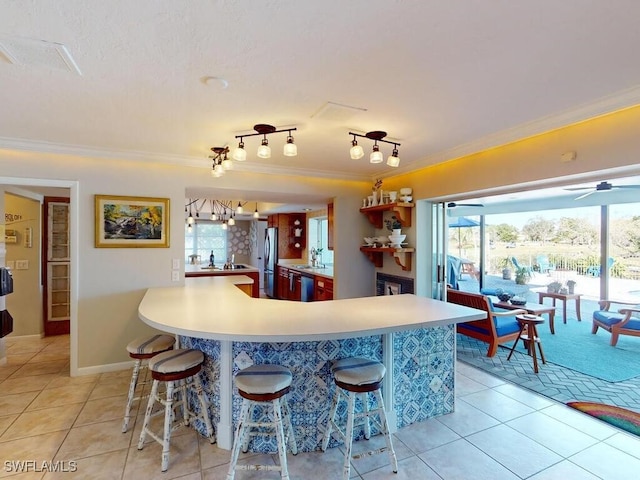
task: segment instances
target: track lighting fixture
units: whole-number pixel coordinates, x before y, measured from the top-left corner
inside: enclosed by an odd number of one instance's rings
[[[394,146],[392,153],[388,158],[386,162],[388,166],[395,167],[399,167],[400,159],[398,153],[398,148],[401,144],[383,139],[386,137],[387,133],[383,131],[372,131],[362,135],[351,132],[348,134],[353,136],[352,145],[350,152],[350,157],[353,159],[358,159],[364,157],[364,152],[361,146],[357,142],[356,137],[367,138],[374,140],[373,150],[370,156],[370,163],[383,163],[383,155],[378,146],[378,142],[382,142],[390,144]]]
[[[232,155],[232,158],[238,161],[242,161],[246,160],[246,151],[244,148],[243,138],[260,135],[264,136],[258,149],[257,154],[258,158],[270,158],[271,152],[267,135],[275,133],[288,132],[287,140],[284,146],[283,153],[286,156],[297,156],[297,147],[294,142],[291,132],[297,130],[296,128],[277,130],[274,126],[266,124],[255,124],[254,129],[257,133],[241,135],[234,137],[240,139],[238,146],[234,151]]]
[[[213,147],[210,149],[214,152],[214,156],[209,156],[213,161],[212,166],[211,175],[216,178],[222,176],[226,170],[230,170],[233,167],[232,162],[228,157],[229,150],[228,145],[224,147]]]

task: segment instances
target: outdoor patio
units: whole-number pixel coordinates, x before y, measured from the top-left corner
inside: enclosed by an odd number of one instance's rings
[[[501,347],[493,358],[486,357],[487,344],[462,335],[457,335],[457,351],[458,359],[504,379],[561,402],[576,401],[589,401],[618,406],[640,412],[640,376],[617,382],[609,382],[553,363],[547,357],[547,364],[541,365],[539,375],[533,372],[531,358],[523,353],[515,355],[507,362],[508,348]],[[578,275],[574,272],[553,272],[549,275],[534,272],[529,282],[525,285],[518,285],[512,280],[503,280],[501,276],[486,274],[483,289],[494,289],[499,288],[526,298],[529,302],[538,303],[537,291],[547,291],[547,285],[553,281],[563,282],[570,278],[576,280],[576,293],[582,294],[580,328],[591,330],[593,310],[598,309],[599,289],[600,278]],[[612,298],[640,303],[640,293],[637,281],[611,278],[609,286]],[[478,293],[479,289],[479,281],[464,273],[458,283],[460,290]],[[610,360],[616,355],[621,355],[621,349],[609,346],[610,333],[600,330],[597,335],[608,348],[603,348]],[[555,316],[556,336],[566,332],[558,331],[558,326],[562,324],[562,303],[558,302]],[[570,301],[567,306],[567,322],[577,323],[574,302]],[[590,355],[589,351],[584,351],[585,357]],[[550,304],[550,299],[545,299],[545,304]],[[637,361],[640,362],[640,349]],[[554,341],[547,338],[545,342]]]

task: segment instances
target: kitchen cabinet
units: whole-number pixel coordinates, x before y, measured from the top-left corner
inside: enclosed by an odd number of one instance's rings
[[[286,300],[301,301],[301,274],[294,270],[282,266],[278,266],[277,271],[278,284],[277,299]]]
[[[413,203],[405,203],[398,202],[360,208],[360,212],[367,216],[368,220],[374,227],[379,229],[383,228],[383,216],[384,212],[391,211],[397,220],[401,223],[402,227],[410,227]],[[403,271],[410,271],[412,266],[412,253],[416,250],[412,248],[376,247],[363,246],[359,248],[375,266],[379,268],[383,267],[384,259],[384,255],[388,254],[393,257],[396,263],[401,267]]]
[[[267,221],[268,227],[274,227],[278,228],[278,257],[284,259],[298,259],[302,258],[302,253],[306,246],[306,213],[291,213],[289,214],[277,214],[268,216]]]
[[[328,278],[319,276],[315,276],[314,295],[314,301],[320,301],[333,300],[333,280]]]
[[[328,233],[327,246],[328,250],[334,250],[334,238],[333,240],[334,235],[333,230],[334,232],[334,206],[333,201],[327,205],[327,209],[328,227],[327,229]]]
[[[287,300],[289,296],[289,269],[285,267],[279,266],[277,268],[277,283],[276,298],[281,299]]]

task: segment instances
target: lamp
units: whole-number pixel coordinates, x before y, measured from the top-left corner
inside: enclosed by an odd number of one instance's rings
[[[259,217],[259,213],[257,207],[257,201],[256,204],[255,210],[253,214],[253,218],[256,219],[260,218]]]
[[[210,220],[216,222],[222,222],[224,229],[235,224],[235,216],[244,214],[244,207],[248,202],[238,201],[236,207],[234,208],[235,201],[229,200],[205,199],[189,199],[189,201],[185,206],[186,223],[190,225],[196,222],[196,219],[199,219],[199,213],[208,201],[210,204]],[[255,219],[259,219],[259,214],[256,201],[255,206],[255,210],[251,216]],[[191,213],[194,206],[196,211],[195,216]],[[198,204],[201,200],[201,205]]]
[[[364,157],[364,152],[361,146],[358,145],[356,137],[367,138],[374,140],[372,152],[370,155],[370,163],[383,163],[383,156],[379,148],[378,142],[382,142],[390,144],[394,146],[392,153],[387,160],[387,165],[393,167],[398,167],[400,162],[398,151],[400,144],[395,142],[384,140],[384,137],[386,137],[387,133],[383,131],[371,131],[363,135],[351,132],[348,134],[353,136],[352,146],[350,150],[350,157],[353,159],[358,159]]]
[[[213,147],[210,149],[214,152],[214,156],[209,156],[212,160],[212,166],[211,175],[216,178],[222,176],[226,170],[232,169],[232,163],[230,159],[229,161],[228,154],[229,150],[228,145],[224,147]]]
[[[243,207],[241,203],[242,202],[238,202],[238,204],[236,208],[236,213],[238,214],[242,214],[243,212]]]
[[[364,151],[362,147],[358,145],[356,138],[356,136],[354,133],[354,137],[352,142],[352,146],[350,150],[350,158],[356,160],[362,158],[364,155]]]
[[[257,156],[260,158],[270,158],[271,152],[267,135],[275,133],[288,132],[287,140],[284,146],[283,153],[286,156],[297,156],[297,147],[290,132],[298,130],[294,128],[278,130],[274,126],[266,124],[254,124],[254,129],[257,133],[238,135],[235,137],[240,139],[238,146],[233,153],[232,158],[239,161],[242,161],[246,160],[246,151],[244,148],[243,138],[253,136],[262,135],[263,138],[257,152]]]

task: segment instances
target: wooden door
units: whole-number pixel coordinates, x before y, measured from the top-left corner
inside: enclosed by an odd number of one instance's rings
[[[45,197],[43,205],[43,231],[42,252],[43,266],[42,270],[43,280],[43,315],[45,336],[67,334],[70,330],[70,272],[69,199],[60,197]]]

